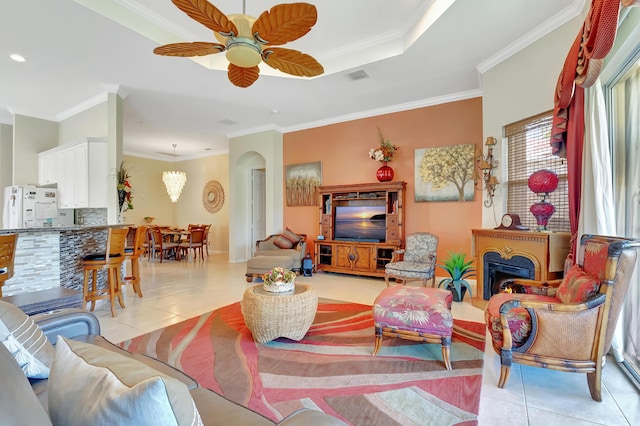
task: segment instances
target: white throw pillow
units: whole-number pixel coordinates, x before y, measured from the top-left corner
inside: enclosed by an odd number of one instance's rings
[[[0,300],[0,340],[13,356],[16,360],[27,377],[40,379],[49,377],[50,368],[55,352],[53,347],[44,334],[31,318],[18,308],[9,303]]]
[[[49,413],[53,424],[76,425],[114,425],[119,424],[156,426],[161,425],[203,425],[200,416],[186,385],[147,366],[139,361],[94,345],[58,337],[56,353],[48,383],[48,401]]]

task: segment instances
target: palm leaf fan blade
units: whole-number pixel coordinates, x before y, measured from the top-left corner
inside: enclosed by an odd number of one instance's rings
[[[296,50],[281,48],[269,48],[263,51],[262,57],[264,62],[268,65],[285,73],[297,76],[311,77],[319,75],[325,71],[322,65],[309,55],[300,52]]]
[[[228,67],[228,77],[231,83],[239,87],[245,88],[251,86],[259,77],[259,68],[258,66],[247,68],[240,67],[230,63]]]
[[[176,6],[190,17],[210,29],[226,36],[231,35],[238,36],[238,31],[234,23],[229,20],[226,15],[206,0],[171,0]]]
[[[225,46],[217,43],[201,42],[192,42],[194,43],[185,42],[183,43],[174,43],[161,46],[154,49],[154,53],[159,55],[168,56],[190,57],[195,56],[202,56],[219,53],[225,50]]]
[[[268,11],[263,12],[254,23],[252,27],[252,32],[255,39],[262,44],[277,45],[281,45],[295,40],[303,36],[309,32],[311,28],[317,21],[317,12],[315,6],[305,3],[295,3],[291,4],[282,4],[274,6]]]

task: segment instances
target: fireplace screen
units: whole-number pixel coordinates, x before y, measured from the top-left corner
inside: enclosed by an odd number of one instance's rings
[[[535,266],[531,260],[522,256],[515,256],[507,260],[502,258],[498,253],[490,252],[484,255],[483,263],[484,271],[483,295],[485,300],[489,300],[492,295],[499,292],[499,285],[502,280],[510,278],[514,278],[535,279]]]

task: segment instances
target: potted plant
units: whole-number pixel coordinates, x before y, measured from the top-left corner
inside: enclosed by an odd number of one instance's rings
[[[475,276],[475,271],[472,267],[473,259],[467,261],[465,253],[461,252],[449,252],[448,258],[443,261],[443,263],[438,265],[441,268],[448,272],[451,277],[443,279],[439,282],[438,287],[444,286],[446,288],[452,291],[454,301],[458,302],[462,301],[467,290],[472,294],[472,291],[470,285],[465,279]]]
[[[280,293],[293,291],[295,286],[294,281],[296,277],[296,273],[290,270],[280,267],[275,267],[267,273],[263,275],[263,289],[268,292]]]

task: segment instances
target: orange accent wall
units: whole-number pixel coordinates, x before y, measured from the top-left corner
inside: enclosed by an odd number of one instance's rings
[[[474,143],[479,151],[482,147],[482,108],[481,97],[367,118],[284,134],[283,142],[283,157],[285,166],[293,164],[322,161],[322,185],[376,182],[376,171],[382,165],[368,157],[369,150],[378,146],[378,126],[387,138],[399,148],[393,161],[389,164],[395,171],[394,181],[407,181],[405,234],[422,231],[431,232],[440,236],[438,259],[442,259],[449,250],[463,250],[469,255],[471,251],[471,228],[482,228],[482,193],[475,191],[475,200],[468,202],[414,202],[414,149]],[[319,207],[287,207],[285,196],[284,225],[299,233],[306,233],[311,243],[319,233]]]

